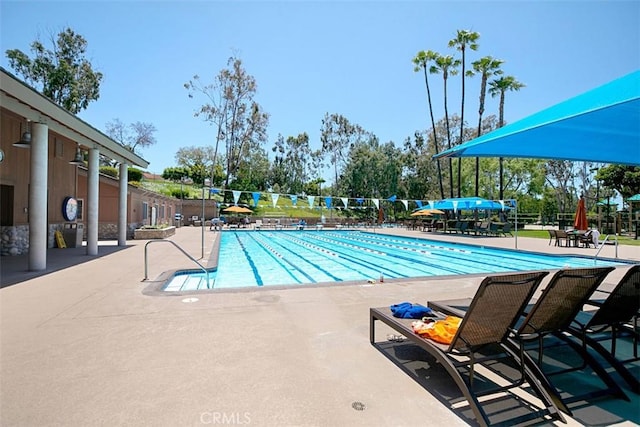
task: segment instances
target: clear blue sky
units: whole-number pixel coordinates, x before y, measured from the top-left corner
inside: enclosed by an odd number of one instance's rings
[[[416,131],[429,127],[423,75],[413,71],[412,59],[420,49],[455,54],[446,44],[459,28],[480,32],[480,50],[468,54],[468,63],[487,54],[505,60],[504,71],[527,85],[520,92],[507,94],[505,116],[509,123],[640,68],[640,1],[368,1],[173,1],[43,1],[0,1],[1,65],[10,71],[4,50],[17,48],[29,53],[29,44],[38,37],[44,40],[68,26],[88,40],[88,59],[104,75],[100,98],[79,116],[102,131],[106,123],[116,118],[128,124],[137,121],[154,123],[158,144],[140,153],[150,163],[149,170],[158,173],[175,164],[174,155],[181,146],[209,146],[214,139],[213,128],[192,116],[203,100],[189,99],[182,85],[197,73],[205,83],[210,83],[234,53],[242,59],[247,72],[256,78],[258,86],[257,100],[270,116],[268,151],[279,133],[286,137],[308,132],[313,148],[319,148],[321,120],[326,113],[339,113],[377,135],[382,142],[393,141],[399,145]],[[472,124],[477,121],[478,78],[467,81],[465,118]],[[460,113],[460,77],[452,77],[449,84],[449,113]],[[444,116],[441,77],[431,77],[436,119]],[[497,99],[489,99],[485,114],[497,113]]]

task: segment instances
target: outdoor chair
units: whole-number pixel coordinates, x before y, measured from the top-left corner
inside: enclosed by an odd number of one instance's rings
[[[597,397],[606,394],[611,394],[622,399],[629,400],[626,395],[600,363],[578,343],[567,334],[570,330],[571,324],[584,305],[614,267],[601,267],[595,268],[565,269],[558,271],[551,279],[539,298],[533,306],[527,308],[525,318],[520,323],[515,334],[515,339],[525,346],[525,350],[530,353],[537,353],[537,364],[546,377],[577,370],[581,370],[588,364],[596,375],[607,385],[606,389],[588,392],[583,395],[562,399],[567,403]],[[552,370],[544,367],[544,355],[546,346],[553,336],[572,349],[582,358],[584,363],[579,368],[559,369]],[[530,343],[538,344],[532,347]]]
[[[499,227],[498,228],[497,233],[500,235],[506,236],[507,234],[511,236],[512,236],[511,228],[512,228],[510,223],[506,223]]]
[[[499,233],[498,229],[498,224],[496,223],[490,223],[489,229],[487,233],[488,235],[492,235],[497,236]]]
[[[569,236],[565,230],[556,230],[556,234],[555,238],[556,238],[555,246],[569,246]]]
[[[596,311],[580,311],[568,329],[572,334],[581,340],[585,353],[589,347],[597,351],[607,362],[613,366],[634,392],[640,394],[640,380],[626,368],[626,364],[640,360],[638,356],[638,347],[640,336],[638,329],[638,318],[640,307],[640,265],[633,265],[611,292],[597,291],[606,295],[606,300],[592,299],[587,304],[598,308]],[[632,346],[631,355],[620,356],[616,354],[618,348],[617,343],[619,337],[630,337]],[[611,341],[610,349],[605,348],[600,342]]]
[[[483,221],[477,226],[476,230],[476,234],[488,234],[490,230],[490,226],[491,222],[489,221]]]
[[[479,397],[499,394],[495,399],[502,399],[505,391],[527,384],[542,403],[541,407],[528,407],[529,412],[508,423],[522,422],[526,420],[543,418],[549,421],[548,417],[565,422],[564,418],[554,403],[554,399],[543,388],[529,367],[532,363],[523,363],[522,359],[527,356],[522,352],[513,350],[512,346],[507,343],[510,331],[515,325],[527,303],[547,272],[524,273],[486,277],[481,283],[450,344],[444,345],[418,335],[413,332],[410,319],[400,319],[393,317],[389,308],[370,308],[370,342],[375,345],[375,320],[381,321],[402,334],[432,355],[454,381],[466,399],[477,421],[482,425],[490,425],[490,415],[485,412],[485,405],[491,405],[491,398],[483,398],[481,402]],[[508,379],[510,383],[499,385],[482,375],[478,375],[477,364],[493,372],[500,361],[510,366],[515,366],[517,372]],[[501,380],[507,381],[507,377],[501,376]],[[488,391],[486,386],[491,386]]]
[[[552,245],[551,244],[554,239],[557,239],[557,230],[556,230],[551,229],[547,230],[549,234],[549,241],[548,245]]]
[[[587,249],[591,244],[594,248],[598,248],[599,243],[599,239],[600,233],[596,230],[589,230],[583,235],[579,237],[579,244]]]
[[[566,413],[571,414],[567,404],[587,398],[597,397],[606,394],[610,394],[628,401],[627,396],[606,371],[600,363],[567,333],[571,333],[570,326],[575,317],[613,267],[568,269],[558,271],[551,279],[536,302],[527,307],[508,341],[514,351],[523,351],[530,356],[521,358],[527,366],[537,377],[540,383],[559,409]],[[573,370],[582,370],[587,364],[606,385],[606,389],[587,392],[581,395],[562,398],[555,385],[550,381],[550,377]],[[585,362],[579,368],[556,370],[551,372],[543,366],[545,343],[556,337],[555,343],[559,341],[567,346],[554,346],[563,349],[570,348]],[[438,301],[429,301],[429,307],[440,312],[461,317],[469,308],[469,299]],[[536,362],[532,357],[537,352]],[[538,345],[532,347],[531,342]]]

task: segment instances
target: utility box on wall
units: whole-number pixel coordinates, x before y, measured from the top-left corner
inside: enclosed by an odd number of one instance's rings
[[[63,236],[67,247],[71,248],[80,247],[82,246],[83,238],[83,223],[67,223],[64,225]]]

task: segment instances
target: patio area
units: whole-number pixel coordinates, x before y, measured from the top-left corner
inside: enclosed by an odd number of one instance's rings
[[[389,342],[384,348],[404,366],[402,370],[369,343],[369,309],[407,301],[421,303],[472,296],[483,277],[479,276],[440,279],[387,281],[373,284],[364,283],[216,292],[173,296],[147,296],[142,291],[151,282],[144,282],[144,241],[130,241],[125,249],[101,241],[98,258],[86,256],[86,247],[48,250],[48,271],[40,273],[27,272],[27,257],[1,257],[2,285],[0,292],[0,425],[190,425],[241,424],[263,426],[387,426],[438,425],[476,425],[467,407],[448,406],[457,396],[446,375],[425,377],[424,370],[431,361],[405,343]],[[607,398],[577,406],[567,425],[640,425],[640,397],[625,388],[631,401]],[[193,267],[189,260],[171,245],[149,245],[149,277],[154,280],[167,270]],[[201,228],[181,227],[171,239],[196,258],[209,259],[216,232],[205,230],[205,247],[201,247]],[[519,249],[551,253],[585,255],[585,249],[549,246],[546,239],[517,238]],[[461,239],[455,235],[395,229],[375,229],[378,233],[401,234],[450,241]],[[514,238],[477,237],[462,242],[514,248]],[[640,262],[638,247],[619,246],[618,257]],[[625,273],[620,267],[604,281],[610,287]],[[615,247],[605,246],[599,256],[613,259]],[[381,338],[387,333],[380,327]]]

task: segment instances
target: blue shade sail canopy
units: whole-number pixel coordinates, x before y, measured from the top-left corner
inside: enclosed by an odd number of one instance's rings
[[[417,211],[424,210],[434,209],[443,210],[480,210],[484,209],[499,210],[507,210],[511,208],[504,202],[493,201],[477,197],[466,197],[462,198],[452,198],[440,200],[428,203],[428,206]]]
[[[640,166],[640,71],[636,71],[601,86],[460,145],[444,151],[433,157],[501,157],[555,159],[578,161],[588,161],[636,166]]]

